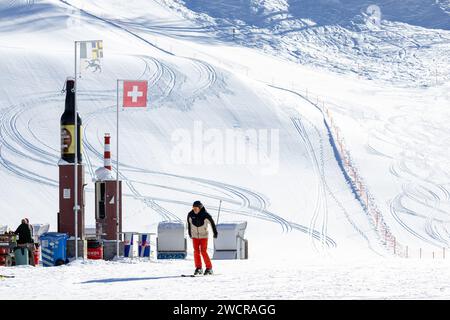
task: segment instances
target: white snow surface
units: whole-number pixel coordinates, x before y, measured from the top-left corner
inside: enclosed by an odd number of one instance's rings
[[[22,299],[86,299],[90,300],[107,299],[145,299],[160,300],[164,299],[187,300],[231,299],[235,300],[248,299],[273,299],[294,300],[303,299],[424,299],[448,299],[450,283],[448,273],[449,261],[393,259],[356,259],[343,261],[334,259],[304,260],[296,260],[294,265],[291,257],[274,261],[267,257],[256,264],[252,261],[223,261],[216,264],[216,275],[199,278],[183,278],[179,274],[192,272],[192,261],[157,261],[150,262],[125,260],[117,262],[93,261],[78,262],[56,268],[17,267],[7,272],[17,277],[0,281],[0,296],[4,299],[16,299],[19,294]]]
[[[201,200],[215,219],[222,199],[221,222],[246,220],[250,252],[248,261],[213,261],[216,276],[191,284],[199,279],[181,279],[180,274],[193,272],[191,245],[187,261],[79,261],[59,268],[0,267],[0,274],[14,274],[17,278],[0,281],[1,299],[24,297],[43,299],[115,298],[184,299],[191,297],[193,289],[198,297],[231,299],[348,298],[448,298],[448,262],[441,257],[450,240],[449,218],[450,202],[449,122],[450,82],[450,30],[449,1],[346,1],[267,0],[263,1],[100,0],[90,1],[74,0],[0,1],[0,225],[16,226],[24,216],[34,223],[49,223],[55,232],[58,203],[59,120],[64,106],[63,84],[66,77],[73,76],[74,40],[103,39],[105,54],[102,74],[83,77],[78,83],[78,105],[84,128],[84,162],[86,166],[86,224],[94,225],[94,197],[92,180],[96,169],[103,165],[103,133],[111,132],[113,167],[117,140],[115,134],[116,79],[144,79],[149,81],[149,109],[120,111],[120,165],[124,188],[124,231],[155,232],[159,221],[184,221],[193,201]],[[195,128],[238,131],[271,129],[280,132],[276,166],[209,163],[178,163],[173,155],[175,132],[193,134]],[[346,181],[332,149],[322,114],[310,101],[326,104],[339,128],[355,162],[393,234],[401,243],[409,246],[411,259],[392,258]],[[369,25],[364,14],[370,4],[377,4],[383,14],[379,25]],[[250,152],[258,151],[256,143],[247,137]],[[424,248],[422,259],[417,259],[420,248]]]

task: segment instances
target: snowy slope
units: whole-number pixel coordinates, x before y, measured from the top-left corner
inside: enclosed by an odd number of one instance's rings
[[[216,209],[219,200],[224,200],[225,219],[233,220],[246,219],[256,220],[249,227],[250,235],[265,237],[267,232],[260,228],[258,221],[278,225],[276,233],[295,232],[301,239],[310,238],[313,250],[338,246],[340,241],[359,247],[372,247],[377,241],[361,209],[342,178],[327,138],[320,114],[312,106],[291,94],[277,91],[261,84],[247,85],[249,80],[233,74],[205,61],[194,58],[195,53],[184,49],[182,42],[175,43],[167,50],[167,39],[162,38],[157,46],[146,35],[96,14],[96,7],[75,12],[87,25],[68,22],[72,19],[73,7],[63,2],[36,3],[28,8],[41,17],[46,27],[14,33],[14,48],[4,48],[5,55],[16,62],[19,58],[34,68],[16,68],[22,82],[24,69],[31,97],[14,103],[23,92],[12,89],[21,87],[17,81],[3,88],[8,100],[3,117],[2,173],[17,185],[28,185],[23,188],[4,190],[9,199],[19,198],[23,213],[17,213],[13,200],[6,209],[7,224],[14,224],[22,214],[29,215],[31,219],[55,224],[57,204],[58,119],[61,113],[63,96],[57,93],[64,78],[71,73],[71,41],[83,35],[87,38],[102,37],[105,42],[105,72],[99,77],[81,81],[80,106],[84,121],[87,176],[93,179],[93,172],[102,162],[102,136],[104,132],[115,132],[114,83],[116,78],[137,78],[148,79],[150,83],[152,109],[142,112],[135,111],[123,113],[121,124],[122,177],[126,182],[125,229],[153,231],[160,220],[184,219],[192,200],[201,197],[211,211]],[[274,173],[270,167],[235,164],[215,166],[194,163],[180,164],[173,158],[174,134],[184,129],[191,133],[197,124],[205,128],[241,130],[243,135],[247,129],[277,129],[281,140]],[[87,218],[93,223],[93,196],[91,183],[87,188]],[[19,22],[28,23],[27,7],[14,11]],[[40,212],[28,211],[39,198],[47,200]],[[47,64],[58,74],[45,75],[53,84],[49,86],[41,76],[41,72],[48,69]],[[24,46],[29,45],[35,49],[42,48],[42,52],[30,56]],[[58,17],[59,26],[45,23],[52,16]],[[250,150],[256,147],[253,140],[248,140]],[[45,38],[45,44],[29,41]],[[46,54],[50,45],[57,53]]]
[[[180,270],[188,271],[191,267],[192,261],[122,262],[89,261],[78,262],[55,269],[47,268],[19,267],[7,270],[9,275],[15,274],[16,278],[0,281],[0,296],[4,299],[34,299],[105,300],[145,299],[158,300],[169,299],[198,301],[211,299],[240,300],[256,299],[261,300],[272,299],[276,300],[315,299],[449,299],[449,291],[448,262],[432,260],[427,261],[388,259],[356,259],[344,262],[332,259],[316,260],[297,260],[295,265],[289,260],[272,261],[268,260],[259,260],[264,263],[255,264],[250,261],[224,261],[220,263],[221,270],[215,276],[203,278],[180,278]]]
[[[291,282],[293,278],[306,279],[294,271],[309,264],[312,269],[322,266],[326,274],[328,261],[307,262],[319,256],[330,256],[336,259],[354,257],[370,261],[379,255],[389,256],[361,205],[355,198],[336,161],[322,114],[311,102],[319,100],[329,108],[386,221],[398,239],[414,248],[423,247],[438,252],[448,241],[449,176],[448,141],[449,63],[448,1],[424,3],[417,12],[418,1],[395,5],[393,1],[378,1],[384,15],[380,26],[367,26],[363,13],[369,3],[330,1],[226,1],[219,4],[215,1],[134,0],[130,1],[8,1],[0,0],[0,164],[1,224],[15,226],[24,215],[36,223],[51,223],[53,230],[56,225],[59,146],[59,120],[64,104],[64,95],[60,93],[65,78],[73,74],[73,41],[100,38],[106,44],[103,74],[80,79],[79,106],[84,125],[84,153],[88,183],[86,205],[88,225],[94,223],[94,200],[92,179],[96,168],[102,165],[103,133],[112,132],[112,151],[115,158],[115,79],[147,79],[150,86],[150,109],[121,112],[120,150],[121,178],[125,181],[124,230],[155,232],[159,220],[184,220],[193,200],[201,199],[215,218],[219,201],[223,200],[221,221],[248,220],[249,261],[217,262],[216,268],[230,285],[220,296],[211,291],[206,297],[230,297],[237,290],[242,298],[260,297],[257,291],[281,286],[286,293],[278,294],[274,291],[263,298],[298,297],[321,297],[316,292],[300,290]],[[192,157],[181,163],[174,152],[181,137],[192,136],[199,130],[224,134],[229,130],[243,137],[250,154],[258,152],[258,145],[249,132],[269,129],[277,133],[279,152],[267,161],[256,164],[224,163]],[[67,279],[68,296],[75,294],[71,284],[105,278],[96,265],[89,263],[66,267],[74,276]],[[263,285],[245,290],[238,275],[244,270],[255,269],[254,283],[272,269],[280,270],[284,265],[287,272]],[[188,261],[169,265],[174,274],[180,269],[191,270],[191,255]],[[157,264],[151,277],[165,277],[169,266]],[[167,291],[159,292],[162,298],[170,297],[178,281],[167,280]],[[429,70],[435,56],[439,61],[438,82]],[[430,288],[425,280],[411,295],[419,297]],[[142,272],[143,265],[132,263],[130,279]],[[40,282],[49,278],[48,271],[36,271]],[[387,269],[376,274],[381,279],[392,276]],[[351,263],[351,267],[369,269],[368,264]],[[343,290],[343,295],[366,296],[349,290]],[[25,275],[29,268],[17,268],[17,276]],[[128,290],[135,288],[133,281],[124,279]],[[341,272],[342,279],[348,279],[349,273]],[[414,270],[415,263],[403,266]],[[432,296],[447,296],[442,291]],[[329,292],[322,297],[336,296]],[[105,263],[109,269],[116,264]]]
[[[167,4],[173,7],[184,15],[198,22],[207,30],[211,30],[220,41],[236,42],[243,46],[260,48],[269,53],[279,55],[292,61],[317,67],[343,74],[353,73],[358,74],[367,79],[377,79],[400,85],[429,85],[435,81],[435,70],[438,70],[438,76],[441,81],[449,79],[449,51],[450,5],[448,0],[415,0],[403,1],[381,0],[376,1],[306,0],[243,1],[239,0],[221,1],[199,0],[163,0]]]

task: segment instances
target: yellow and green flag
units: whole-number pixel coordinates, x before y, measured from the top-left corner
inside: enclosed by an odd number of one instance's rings
[[[79,51],[80,61],[80,65],[79,63],[80,68],[79,72],[80,74],[92,72],[93,73],[102,72],[103,46],[103,40],[97,40],[95,41],[83,41],[79,42],[80,46]]]

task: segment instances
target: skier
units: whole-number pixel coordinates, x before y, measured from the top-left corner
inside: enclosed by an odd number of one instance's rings
[[[214,234],[214,238],[217,238],[218,234],[215,224],[211,216],[200,201],[195,201],[191,210],[188,214],[187,220],[189,237],[193,240],[195,268],[194,275],[201,275],[199,274],[209,275],[213,275],[212,264],[207,252],[208,238],[208,225],[210,223]],[[202,255],[206,268],[203,273],[201,257]]]

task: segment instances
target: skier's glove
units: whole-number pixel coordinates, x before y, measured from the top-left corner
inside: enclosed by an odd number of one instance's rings
[[[214,238],[217,238],[218,237],[218,233],[215,233],[214,236]]]

